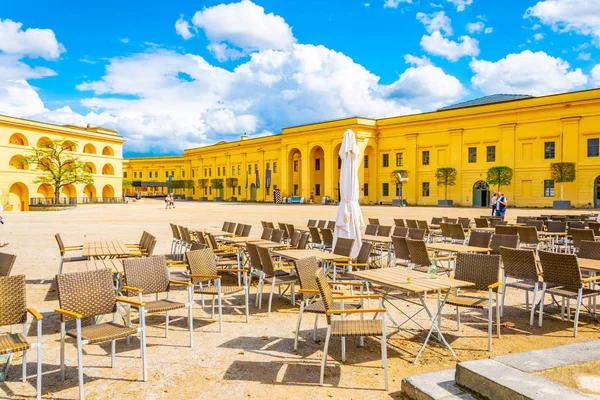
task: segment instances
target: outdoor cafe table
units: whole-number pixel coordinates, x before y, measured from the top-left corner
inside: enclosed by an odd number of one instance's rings
[[[491,248],[486,248],[464,245],[457,244],[453,243],[427,243],[427,249],[432,250],[445,252],[452,253],[487,253],[491,251]]]
[[[87,261],[79,261],[75,262],[65,263],[65,267],[67,267],[70,272],[80,272],[93,270],[100,269],[104,268],[109,269],[115,274],[123,274],[124,270],[122,260],[113,258],[111,259],[91,259]]]
[[[436,279],[431,279],[428,274],[417,271],[410,271],[403,267],[392,267],[394,268],[373,269],[348,273],[360,280],[371,282],[378,285],[383,286],[388,289],[385,293],[383,300],[391,305],[403,314],[409,318],[399,326],[390,316],[390,319],[400,330],[402,325],[412,319],[420,312],[424,310],[428,315],[431,321],[431,326],[423,344],[416,356],[414,362],[416,364],[421,354],[427,345],[435,329],[438,334],[438,340],[442,342],[450,351],[455,358],[456,356],[450,344],[446,340],[441,330],[440,323],[443,308],[447,301],[450,292],[455,289],[474,286],[474,283],[454,279],[447,277],[438,276]],[[418,297],[422,308],[416,313],[409,317],[401,308],[394,305],[390,300],[389,290],[399,290]],[[426,294],[429,292],[438,292],[438,308],[435,314],[430,310],[426,302]],[[442,300],[441,291],[447,291]]]
[[[392,241],[391,237],[387,236],[367,235],[362,235],[362,240],[374,243],[378,243],[385,247],[388,253],[387,260],[387,266],[389,266],[391,262],[392,248]],[[380,253],[381,266],[383,267],[383,252]]]
[[[267,242],[263,242],[253,243],[260,247],[262,247],[270,249],[274,249],[289,248],[290,246],[289,244],[285,243],[276,242],[270,241],[265,241]]]
[[[82,256],[91,258],[92,259],[103,259],[121,257],[126,257],[131,255],[131,251],[122,240],[110,240],[108,241],[89,241],[84,244],[82,250]]]
[[[223,237],[222,242],[233,244],[244,244],[248,242],[255,243],[262,242],[266,242],[268,241],[260,238],[242,237],[237,236],[239,237],[230,237],[224,238]]]
[[[490,232],[495,233],[495,228],[489,227],[485,227],[481,228],[477,227],[473,227],[469,230],[474,231]]]
[[[273,255],[285,258],[292,261],[296,261],[302,259],[315,256],[314,257],[321,261],[330,262],[339,261],[348,259],[348,257],[343,256],[315,249],[291,249],[289,250],[277,250],[273,251]]]
[[[194,229],[194,231],[199,232],[203,232],[207,234],[211,234],[216,237],[220,236],[231,237],[235,236],[235,233],[224,231],[222,229],[216,228],[202,228],[200,229]]]

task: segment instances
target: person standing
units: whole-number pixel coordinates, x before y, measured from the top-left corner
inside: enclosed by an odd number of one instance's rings
[[[174,196],[171,192],[170,197],[170,204],[169,208],[175,208],[174,197]]]
[[[0,201],[0,224],[4,224],[2,217],[2,215],[1,215],[4,210],[3,206],[2,205]],[[3,247],[7,246],[9,243],[7,242],[3,242],[1,239],[0,241],[0,248]],[[1,191],[0,193],[1,195]]]
[[[168,195],[165,198],[165,209],[169,209],[170,207],[170,202],[171,204],[170,198],[170,194],[166,194]]]
[[[497,202],[498,194],[496,193],[495,192],[493,196],[491,199],[491,216],[495,216],[496,214]]]
[[[502,192],[498,192],[497,205],[497,207],[496,216],[503,217],[505,216],[506,209],[507,207],[507,200],[505,196],[500,193]]]

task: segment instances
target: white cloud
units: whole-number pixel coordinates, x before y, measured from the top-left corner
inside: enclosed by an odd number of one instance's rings
[[[26,28],[26,30],[22,30],[23,23],[13,21],[8,19],[4,20],[0,19],[0,51],[5,54],[12,54],[34,58],[39,57],[49,60],[58,58],[65,49],[56,39],[54,32],[49,29]]]
[[[430,60],[430,59],[425,56],[421,57],[418,57],[408,54],[404,56],[404,58],[406,63],[409,64],[420,67],[423,66],[431,65],[432,64]]]
[[[218,61],[223,62],[229,60],[235,60],[240,58],[244,56],[244,53],[238,50],[229,47],[225,44],[221,43],[212,43],[207,46],[207,48],[213,55]]]
[[[126,44],[130,42],[130,39],[128,38],[121,38],[120,40],[121,42]]]
[[[96,61],[88,59],[89,58],[83,58],[79,60],[80,62],[88,64],[96,64]]]
[[[446,0],[446,1],[451,3],[455,6],[457,11],[460,12],[464,11],[466,7],[466,6],[471,5],[473,2],[473,0]]]
[[[600,87],[600,64],[597,64],[591,71],[592,82],[594,86],[595,87]]]
[[[471,61],[470,66],[475,75],[471,78],[472,84],[486,94],[505,93],[542,95],[569,91],[586,86],[587,76],[579,69],[572,70],[567,62],[559,58],[555,58],[543,52],[533,52],[526,50],[518,54],[510,54],[496,62],[477,60]]]
[[[544,24],[551,26],[554,31],[559,32],[575,32],[579,34],[595,37],[596,43],[600,44],[600,0],[546,0],[540,1],[532,7],[528,8],[525,14],[526,18],[533,17],[537,18]]]
[[[181,36],[182,36],[183,39],[187,40],[193,37],[194,35],[190,30],[190,26],[188,22],[189,21],[184,20],[183,15],[181,15],[179,19],[176,21],[175,25],[176,33]]]
[[[578,54],[577,59],[580,60],[589,61],[591,58],[591,53],[587,52],[582,52]]]
[[[465,56],[477,56],[479,53],[478,41],[475,39],[468,36],[460,36],[457,41],[452,41],[443,37],[440,31],[435,31],[430,35],[424,35],[421,39],[421,47],[430,54],[440,56],[454,62]]]
[[[369,7],[372,5],[370,3],[366,2],[365,4],[364,2],[364,7]]]
[[[544,34],[540,33],[537,33],[533,35],[533,39],[536,41],[540,41],[541,40],[545,37]]]
[[[484,31],[484,34],[491,34],[493,31],[493,27],[486,27]]]
[[[451,25],[451,19],[445,15],[445,11],[440,11],[428,15],[421,12],[417,13],[416,17],[426,28],[427,32],[431,33],[434,31],[444,31],[445,35],[452,35],[453,31]]]
[[[0,80],[0,114],[4,114],[14,116],[25,116],[45,111],[44,105],[34,88],[33,88],[24,80],[20,79],[18,80],[10,80],[4,81]]]
[[[212,45],[219,44],[234,49],[243,54],[248,54],[253,51],[258,51],[268,49],[274,49],[278,50],[289,49],[296,41],[291,28],[282,17],[270,13],[266,14],[264,8],[259,6],[248,0],[243,0],[237,3],[221,4],[198,11],[194,15],[192,21],[194,26],[205,31],[207,37]],[[226,52],[222,51],[223,46],[218,47],[214,46],[210,48],[220,50],[219,56],[223,56]]]
[[[443,4],[440,4],[431,2],[430,5],[433,8],[443,8]]]
[[[483,22],[477,21],[479,22],[469,23],[466,26],[467,31],[471,34],[480,33],[484,31],[485,25]]]
[[[384,8],[396,8],[398,7],[400,3],[405,3],[412,4],[412,0],[384,0]]]

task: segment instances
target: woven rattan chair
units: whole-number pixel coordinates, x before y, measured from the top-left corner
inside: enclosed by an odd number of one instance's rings
[[[16,255],[13,255],[5,253],[0,253],[0,277],[4,277],[9,276],[13,266],[16,260]]]
[[[88,257],[84,257],[81,255],[82,245],[70,246],[65,246],[59,233],[55,234],[55,239],[58,245],[60,254],[60,261],[58,271],[59,274],[62,273],[63,264],[70,262],[83,261],[88,260]],[[77,253],[77,255],[67,256],[68,253]]]
[[[296,231],[294,225],[292,224],[287,224],[286,222],[286,227],[288,234],[288,235],[290,242],[292,237]]]
[[[394,225],[397,227],[406,227],[404,219],[394,218]]]
[[[193,301],[192,284],[186,281],[170,280],[166,259],[163,255],[154,256],[137,259],[123,259],[123,266],[125,275],[123,288],[129,296],[133,296],[137,295],[139,303],[144,302],[143,295],[155,295],[156,299],[152,301],[145,301],[145,315],[150,314],[165,313],[165,337],[168,337],[169,323],[169,312],[180,309],[188,308],[188,322],[190,334],[190,347],[193,347],[193,318],[192,305]],[[183,286],[187,288],[188,294],[188,302],[184,303],[171,300],[170,295],[172,285]],[[159,300],[159,294],[166,294],[166,298]]]
[[[111,342],[111,367],[114,367],[115,357],[116,340],[140,333],[140,345],[143,368],[143,380],[147,381],[146,352],[145,304],[141,302],[119,297],[116,297],[113,275],[111,271],[105,268],[94,270],[62,274],[58,274],[56,278],[60,308],[54,311],[60,315],[61,322],[60,327],[61,346],[60,357],[60,380],[64,381],[65,372],[64,367],[65,336],[76,339],[78,355],[78,374],[80,398],[84,399],[84,388],[82,350],[83,345]],[[140,324],[138,328],[117,323],[117,302],[127,304],[138,308],[140,317]],[[99,317],[106,314],[113,314],[113,321],[89,325],[82,327],[82,319]],[[76,323],[76,329],[66,330],[66,323],[75,319]]]
[[[307,227],[316,227],[317,221],[318,220],[310,219],[309,218],[307,225]]]
[[[458,220],[458,224],[462,225],[463,228],[466,229],[470,228],[471,221],[470,218],[459,217]]]
[[[268,307],[268,315],[270,318],[273,294],[275,287],[287,286],[290,291],[292,304],[295,304],[295,283],[298,281],[296,275],[289,272],[289,271],[294,270],[294,266],[288,265],[281,261],[274,261],[272,258],[268,248],[257,246],[256,249],[260,258],[262,266],[262,274],[259,283],[259,297],[262,298],[263,289],[266,280],[271,286]],[[261,308],[261,300],[260,298],[258,307]]]
[[[489,248],[492,235],[492,232],[477,231],[473,231],[469,236],[467,245],[469,246],[483,248]]]
[[[380,222],[378,218],[368,218],[368,223],[374,225],[380,225]]]
[[[327,221],[325,220],[319,220],[317,224],[317,227],[320,228],[324,228],[326,227]]]
[[[41,399],[42,359],[42,315],[34,309],[27,307],[26,296],[26,279],[24,275],[17,275],[13,276],[0,276],[0,300],[1,304],[0,315],[0,326],[12,326],[9,332],[0,333],[0,355],[8,356],[5,370],[0,371],[0,381],[5,380],[12,360],[12,355],[16,353],[23,353],[22,360],[22,381],[25,382],[27,378],[27,353],[29,349],[37,348],[37,379],[36,383],[37,391],[37,399]],[[27,338],[28,313],[37,321],[37,341],[34,343],[28,343]],[[23,324],[23,333],[14,333],[12,325]]]
[[[266,240],[270,240],[271,237],[273,232],[273,229],[269,228],[264,228],[261,237],[261,239]]]
[[[379,225],[377,232],[377,236],[388,237],[390,236],[392,229],[392,227],[391,226],[387,226]]]
[[[488,220],[485,218],[474,218],[476,228],[487,228],[489,227]]]
[[[543,273],[543,284],[539,318],[539,326],[542,327],[544,302],[546,293],[556,296],[562,297],[561,317],[564,321],[565,298],[567,301],[567,314],[570,321],[570,299],[576,300],[576,309],[574,323],[574,332],[573,336],[577,338],[580,309],[584,299],[589,298],[594,298],[594,308],[593,313],[595,314],[596,297],[600,295],[600,291],[593,289],[585,289],[584,284],[591,283],[595,281],[600,280],[600,276],[592,277],[583,279],[576,256],[572,254],[563,254],[540,251],[539,255],[541,266]]]
[[[541,282],[539,280],[541,273],[537,266],[535,254],[532,250],[512,249],[501,246],[500,251],[503,263],[503,279],[501,309],[501,316],[503,316],[505,298],[508,287],[525,291],[526,299],[526,310],[529,311],[529,292],[533,290],[533,296],[531,304],[530,321],[530,325],[533,325],[537,297]]]
[[[230,222],[225,221],[222,226],[221,230],[225,232],[227,232],[229,228],[230,224]],[[235,228],[235,224],[234,222],[234,226]]]
[[[243,236],[242,235],[242,234],[244,226],[243,224],[237,224],[236,228],[235,226],[235,231],[233,232],[235,237]],[[231,232],[230,232],[228,233],[233,233]]]
[[[397,226],[394,229],[392,236],[394,236],[407,237],[409,229],[410,228]]]
[[[342,353],[342,362],[345,362],[345,338],[349,336],[361,337],[370,336],[377,336],[381,338],[381,342],[382,362],[384,370],[385,390],[388,391],[388,375],[386,333],[386,310],[383,306],[383,299],[382,295],[365,295],[335,296],[329,284],[322,268],[319,268],[315,274],[327,318],[328,329],[323,352],[320,379],[320,384],[323,385],[325,368],[327,363],[327,358],[330,336],[341,337]],[[365,309],[359,308],[352,310],[346,309],[345,303],[341,303],[344,307],[336,308],[336,301],[352,300],[353,299],[379,299],[379,308],[373,309]],[[338,315],[344,316],[348,314],[355,314],[357,313],[361,314],[361,320],[341,319],[334,319],[333,316]],[[362,319],[364,313],[373,313],[381,317],[374,319]]]
[[[566,228],[567,226],[566,222],[562,221],[548,221],[547,224],[547,232],[560,233],[566,232]]]
[[[419,228],[418,225],[417,221],[415,220],[410,219],[406,219],[406,224],[408,228]]]
[[[409,228],[408,234],[408,238],[415,240],[425,240],[426,234],[425,230],[423,229],[413,228]]]
[[[303,232],[298,242],[297,249],[305,249],[307,248],[310,236],[309,233]]]
[[[449,226],[451,237],[453,243],[465,244],[467,238],[466,237],[463,226],[462,225],[457,223],[458,224],[449,224]]]
[[[262,263],[255,243],[248,242],[246,245],[247,259],[247,265],[249,273],[248,282],[249,286],[254,276],[260,281],[262,274]],[[255,306],[258,307],[261,296],[260,295],[260,287],[258,287],[257,292],[255,298]]]
[[[579,251],[581,241],[595,241],[595,237],[594,232],[590,229],[575,229],[571,229],[572,240],[573,252],[576,253]]]
[[[548,237],[544,237],[540,238],[535,227],[531,226],[521,226],[517,228],[519,237],[520,244],[520,248],[526,248],[535,250],[537,254],[541,248],[549,249],[553,247],[552,238]]]
[[[194,286],[194,292],[201,295],[202,304],[204,304],[204,295],[212,296],[212,305],[211,318],[214,318],[215,310],[215,298],[218,302],[219,324],[219,332],[222,332],[222,301],[223,297],[243,292],[245,293],[245,308],[246,322],[249,322],[249,286],[247,270],[218,269],[214,256],[208,248],[203,250],[191,251],[186,253],[186,258],[188,262],[188,271],[191,282]],[[243,273],[244,286],[236,285],[222,285],[221,273]]]
[[[270,240],[273,242],[281,243],[282,242],[285,235],[285,233],[283,230],[279,229],[274,229],[271,236]]]
[[[365,235],[376,235],[377,233],[378,226],[373,224],[368,224],[365,229]]]
[[[243,229],[241,235],[243,237],[248,237],[251,231],[252,227],[252,225],[246,224],[244,224]]]
[[[466,295],[460,294],[456,289],[455,294],[448,297],[447,304],[456,306],[457,310],[456,316],[458,329],[460,331],[460,308],[481,309],[487,309],[488,313],[488,351],[492,351],[493,308],[496,308],[496,327],[498,338],[501,336],[500,327],[500,304],[498,296],[498,290],[502,283],[499,279],[500,273],[500,256],[496,255],[475,254],[469,253],[459,253],[457,256],[455,272],[455,279],[471,282],[475,284],[474,289],[476,295]],[[476,292],[487,291],[487,296],[483,297]],[[467,292],[472,292],[472,290],[463,290]]]
[[[322,249],[325,250],[331,250],[333,246],[333,232],[331,229],[325,228],[321,228],[320,231],[322,239]]]
[[[593,235],[600,236],[600,222],[590,222],[589,221],[588,226],[594,233],[595,234]]]
[[[279,222],[278,224],[279,228],[283,233],[282,238],[278,241],[281,242],[282,240],[286,241],[289,237],[287,229],[287,225],[285,223]]]
[[[410,262],[415,264],[415,270],[421,271],[429,273],[432,265],[435,263],[438,272],[446,272],[449,277],[452,270],[450,262],[455,260],[457,256],[442,256],[432,255],[427,250],[426,244],[424,240],[418,240],[406,239],[407,246],[409,252]],[[442,266],[441,261],[448,261],[448,267]]]
[[[265,221],[261,221],[261,225],[263,228],[267,228],[267,222]]]
[[[431,224],[434,225],[438,225],[442,223],[443,222],[443,218],[439,217],[432,217]]]
[[[327,228],[332,230],[333,231],[335,230],[336,222],[334,221],[328,221],[326,228],[327,226]]]
[[[180,235],[178,226],[175,224],[171,223],[168,225],[170,225],[172,232],[171,254],[172,255],[174,256],[179,254],[180,253],[179,249],[181,242],[181,237]]]
[[[596,241],[591,241],[581,240],[578,255],[579,258],[584,258],[589,259],[600,260],[600,242]],[[1,258],[1,253],[0,256]]]
[[[492,217],[494,218],[490,218],[490,223],[492,228],[496,228],[494,227],[499,226],[507,225],[508,223],[508,222],[501,219],[499,219],[503,217]]]
[[[272,222],[268,222],[267,220],[266,225],[267,228],[275,229],[274,224]]]
[[[238,226],[238,224],[234,222],[230,222],[227,228],[221,229],[224,231],[230,233],[235,233]]]
[[[537,231],[543,231],[544,229],[544,221],[532,219],[530,219],[525,223],[527,227],[528,226],[533,226],[535,227]]]
[[[351,285],[347,282],[354,282],[354,286],[364,286],[361,284],[357,284],[358,282],[355,277],[348,275],[347,272],[359,269],[368,269],[372,265],[371,258],[373,245],[371,242],[363,241],[356,258],[352,259],[349,256],[347,260],[342,260],[334,261],[334,271],[333,279],[336,284],[345,285]]]
[[[405,237],[396,236],[392,236],[392,244],[393,242],[395,261],[396,265],[407,266],[410,261],[410,256],[407,244]]]
[[[302,235],[302,233],[301,232],[296,230],[292,235],[290,238],[290,248],[297,248],[298,246],[299,241]]]
[[[516,223],[520,224],[524,224],[528,221],[535,218],[527,216],[517,216],[516,221]]]
[[[498,225],[494,227],[495,231],[495,234],[504,235],[518,235],[518,227],[516,226]]]
[[[439,239],[443,242],[452,242],[452,235],[450,230],[450,226],[447,222],[442,222],[440,225],[441,234]]]
[[[343,238],[337,238],[336,243],[333,249],[333,254],[334,254],[350,258],[353,246],[354,246],[355,239]]]
[[[443,220],[445,223],[451,224],[455,224],[459,221],[458,220],[457,218],[452,218],[444,217]]]
[[[318,247],[316,248],[321,248],[322,246],[322,242],[321,237],[319,232],[319,228],[315,227],[309,227],[309,231],[311,239],[311,247],[313,248]]]
[[[519,239],[517,235],[502,235],[494,234],[491,239],[489,248],[491,248],[490,254],[494,254],[499,255],[500,253],[500,247],[518,248],[518,241]]]

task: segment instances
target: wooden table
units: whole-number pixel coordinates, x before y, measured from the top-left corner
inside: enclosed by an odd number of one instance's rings
[[[220,229],[216,228],[203,228],[199,229],[194,229],[194,231],[205,232],[203,233],[209,234],[209,233],[216,237],[218,236],[222,236],[229,237],[235,236],[235,233],[224,231]]]
[[[97,259],[102,259],[120,257],[126,257],[131,255],[131,251],[122,240],[111,240],[107,241],[89,241],[84,244],[82,250],[82,256]]]
[[[434,330],[438,332],[438,338],[450,351],[455,358],[456,356],[452,348],[445,338],[441,330],[439,322],[441,318],[443,308],[449,295],[454,289],[474,286],[474,283],[454,279],[446,277],[439,276],[435,279],[431,279],[428,274],[416,271],[410,271],[403,267],[392,267],[394,268],[375,269],[353,272],[348,273],[360,280],[365,280],[390,289],[400,290],[419,297],[422,308],[428,315],[431,321],[431,326],[425,340],[414,361],[416,363],[431,337]],[[438,307],[437,311],[434,315],[427,305],[425,297],[427,292],[438,292]],[[383,300],[395,308],[408,318],[403,324],[399,325],[390,317],[390,318],[399,329],[402,325],[415,317],[419,313],[409,316],[400,308],[394,305],[386,294]],[[441,291],[446,291],[445,298],[441,299]]]
[[[260,247],[262,247],[270,249],[285,248],[290,247],[290,245],[286,243],[275,242],[271,241],[265,241],[263,242],[253,243]]]
[[[276,256],[282,257],[292,261],[295,261],[313,256],[322,261],[336,261],[347,260],[349,257],[342,256],[327,252],[315,249],[291,249],[289,250],[274,250],[272,254]]]
[[[495,233],[495,228],[487,227],[480,228],[478,227],[473,227],[472,226],[471,231],[475,231],[490,232]]]
[[[581,258],[578,257],[579,268],[583,269],[595,272],[599,272],[600,270],[600,260]]]
[[[124,274],[122,259],[112,259],[92,259],[88,261],[79,261],[75,262],[65,263],[64,266],[70,269],[74,268],[68,272],[78,272],[94,270],[104,268],[110,269],[113,273],[118,274]]]
[[[392,241],[391,237],[387,236],[367,235],[362,235],[362,240],[375,243],[379,243],[386,247],[388,252],[387,259],[387,266],[390,266],[392,259]],[[380,254],[380,263],[383,268],[383,251]]]
[[[244,244],[248,242],[254,243],[261,242],[266,242],[268,241],[260,238],[242,237],[237,236],[239,237],[230,237],[224,238],[223,237],[222,242],[234,244]]]
[[[463,245],[451,243],[427,243],[427,249],[452,253],[487,253],[491,251],[491,248],[484,248],[472,246]]]

